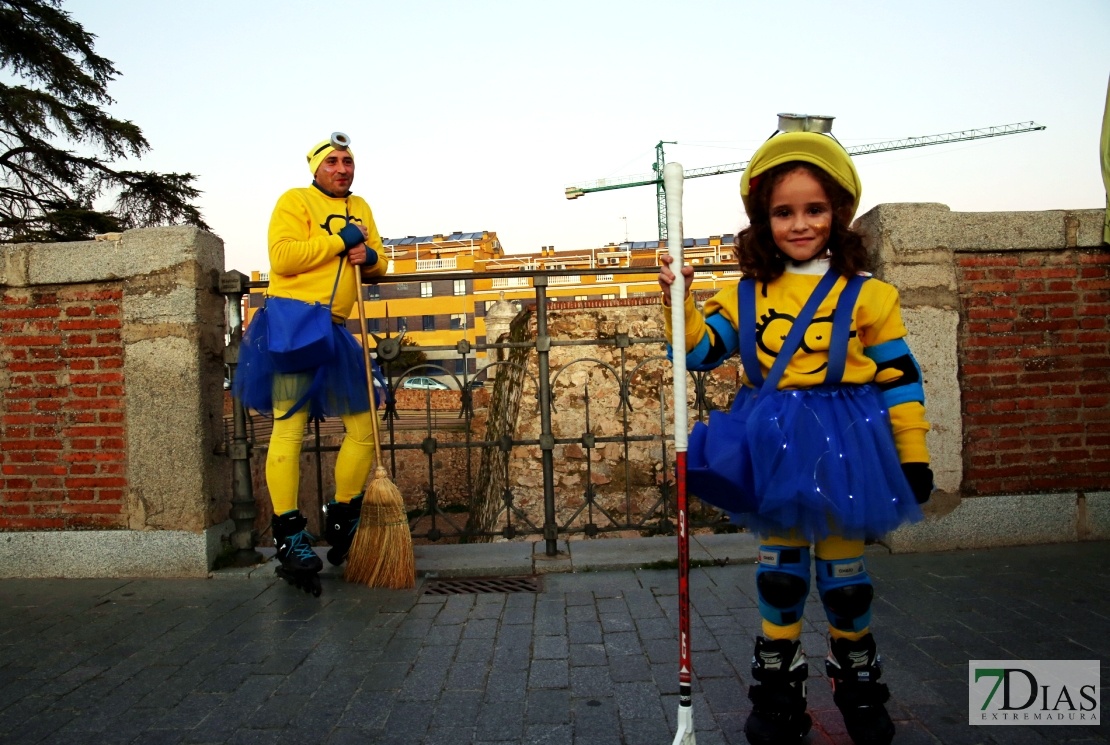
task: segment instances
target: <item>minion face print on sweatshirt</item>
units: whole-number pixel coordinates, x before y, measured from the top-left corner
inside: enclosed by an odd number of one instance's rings
[[[792,372],[798,375],[818,375],[823,373],[828,365],[828,351],[830,346],[834,316],[830,314],[814,318],[807,329],[799,347],[792,360],[791,365]],[[777,358],[779,352],[796,319],[795,315],[779,311],[772,307],[762,314],[757,322],[755,331],[756,343],[760,351],[773,358]],[[855,337],[857,332],[853,329],[848,336]]]
[[[329,214],[320,225],[320,228],[324,230],[328,235],[337,235],[347,224],[352,223],[362,224],[362,220],[356,217],[339,214]]]

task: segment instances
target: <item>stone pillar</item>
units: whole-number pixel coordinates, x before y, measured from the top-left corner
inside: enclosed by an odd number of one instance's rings
[[[122,346],[122,397],[123,444],[126,454],[121,483],[124,497],[112,530],[66,530],[79,498],[68,475],[51,494],[27,494],[43,516],[62,515],[61,530],[36,531],[34,522],[23,523],[28,529],[5,533],[0,544],[0,576],[205,576],[225,536],[234,526],[228,518],[231,486],[229,459],[222,452],[224,302],[217,283],[224,264],[223,243],[215,236],[189,226],[126,231],[113,240],[55,244],[23,244],[0,246],[0,286],[6,295],[27,295],[32,305],[56,290],[61,295],[80,285],[108,288],[119,299],[119,335]],[[63,412],[54,435],[64,453],[85,446],[72,443],[74,415]],[[66,337],[65,309],[43,320],[41,327]],[[76,369],[72,364],[58,371],[63,391]],[[0,490],[0,505],[10,497]]]

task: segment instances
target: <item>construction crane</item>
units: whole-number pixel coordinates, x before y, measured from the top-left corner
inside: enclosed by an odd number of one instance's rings
[[[1044,130],[1046,126],[1030,121],[1025,122],[918,137],[913,137],[848,147],[846,151],[854,156],[1011,135]],[[604,179],[568,186],[565,190],[566,199],[572,200],[589,193],[640,186],[655,185],[657,192],[657,208],[659,239],[664,242],[667,238],[665,197],[662,178],[664,162],[664,144],[679,144],[673,141],[660,141],[656,146],[656,159],[652,166],[653,174]],[[749,161],[684,170],[684,179],[718,175],[744,171]]]

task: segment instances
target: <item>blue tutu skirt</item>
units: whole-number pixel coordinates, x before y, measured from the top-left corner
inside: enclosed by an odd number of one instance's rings
[[[335,353],[332,359],[317,367],[294,373],[278,373],[274,368],[268,349],[268,323],[265,307],[255,314],[242,340],[232,392],[247,408],[272,416],[275,401],[286,406],[292,403],[304,401],[295,411],[307,406],[311,418],[319,418],[364,412],[370,410],[365,363],[361,346],[344,324],[332,324]]]
[[[745,470],[745,480],[755,497],[751,511],[730,513],[731,520],[761,535],[794,535],[812,541],[832,535],[858,539],[877,539],[903,523],[922,519],[921,511],[900,468],[889,419],[878,388],[873,385],[830,385],[804,389],[776,390],[757,394],[752,388],[742,388],[729,416],[745,423],[751,468]],[[744,445],[715,436],[708,443],[717,453],[693,452],[706,441],[691,439],[690,462],[723,461],[722,454],[740,458]]]

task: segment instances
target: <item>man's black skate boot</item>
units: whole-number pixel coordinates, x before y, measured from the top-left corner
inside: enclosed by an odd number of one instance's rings
[[[797,745],[810,729],[812,720],[806,712],[806,682],[808,675],[808,665],[799,640],[773,640],[757,637],[752,663],[752,676],[759,683],[750,687],[748,695],[754,705],[745,725],[745,735],[750,745]]]
[[[319,574],[324,565],[312,548],[313,537],[306,530],[307,520],[297,509],[282,515],[273,517],[271,522],[272,532],[280,565],[275,571],[283,579],[293,585],[318,597],[321,593]]]
[[[346,503],[333,501],[324,506],[325,520],[325,538],[331,546],[327,554],[328,561],[335,566],[339,566],[345,561],[356,532],[359,521],[363,499],[361,495]]]
[[[881,676],[881,659],[876,650],[876,645],[872,634],[868,634],[857,641],[842,638],[830,640],[830,653],[826,661],[826,673],[833,687],[835,703],[842,713],[848,733],[856,745],[890,745],[895,733],[895,727],[884,705],[890,697],[887,685],[877,682]]]

